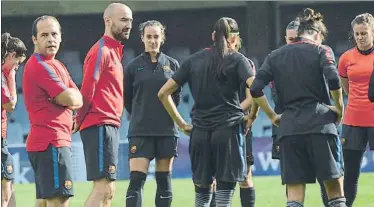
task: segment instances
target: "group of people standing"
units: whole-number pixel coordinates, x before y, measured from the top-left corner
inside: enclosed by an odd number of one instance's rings
[[[130,182],[126,194],[126,207],[142,207],[143,185],[146,180],[150,161],[156,159],[156,177],[157,186],[155,201],[156,207],[170,207],[173,199],[171,180],[172,165],[177,153],[179,131],[190,135],[190,151],[192,177],[195,188],[195,207],[223,206],[231,206],[236,183],[240,184],[241,206],[250,207],[255,206],[255,193],[251,171],[253,164],[251,126],[261,108],[273,123],[273,159],[280,159],[282,183],[286,185],[287,207],[302,207],[305,195],[305,184],[319,181],[324,205],[330,207],[351,207],[356,197],[360,166],[367,144],[374,150],[374,17],[368,13],[357,15],[351,24],[356,46],[342,55],[337,65],[332,48],[322,44],[328,34],[321,14],[311,9],[305,9],[286,29],[286,40],[287,44],[271,52],[257,72],[253,62],[240,53],[241,41],[239,27],[234,18],[222,17],[215,23],[212,35],[212,46],[193,54],[181,65],[173,58],[163,53],[160,48],[165,42],[165,26],[155,20],[146,21],[138,27],[145,50],[125,67],[121,65],[123,45],[121,41],[129,39],[133,21],[131,8],[121,3],[112,3],[105,9],[103,17],[105,28],[104,34],[89,50],[84,61],[82,87],[78,89],[65,66],[55,58],[61,42],[61,26],[54,16],[42,16],[36,19],[32,26],[32,39],[35,47],[32,56],[27,60],[23,76],[23,94],[31,125],[26,144],[30,162],[35,174],[37,206],[69,206],[69,198],[73,196],[71,134],[79,131],[82,139],[87,172],[87,180],[93,181],[93,188],[85,203],[87,207],[110,206],[115,194],[115,182],[118,165],[119,129],[124,107],[131,116],[128,135],[129,143]],[[22,41],[5,33],[2,40],[2,206],[15,206],[12,190],[13,169],[11,156],[6,147],[6,113],[13,111],[17,101],[15,74],[20,64],[25,61],[27,50]],[[192,123],[187,123],[177,110],[181,89],[185,82],[189,84],[195,103],[191,113]],[[264,87],[269,84],[271,88],[276,109],[271,108],[263,92]],[[342,87],[348,96],[347,110],[344,110]],[[338,129],[344,113],[343,130],[339,136]]]

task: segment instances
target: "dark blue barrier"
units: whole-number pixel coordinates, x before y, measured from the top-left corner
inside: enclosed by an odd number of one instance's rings
[[[272,138],[255,138],[253,142],[253,153],[255,161],[255,165],[253,167],[253,174],[259,176],[276,175],[280,175],[279,162],[280,161],[271,159],[271,154]],[[19,145],[17,146],[9,146],[9,152],[13,155],[14,163],[15,183],[29,183],[34,182],[34,174],[29,162],[27,154],[23,145]],[[174,160],[173,178],[190,178],[191,176],[190,163],[188,149],[189,139],[185,138],[179,139],[178,152],[178,157]],[[84,181],[86,177],[85,165],[84,161],[82,144],[79,142],[73,144],[73,176],[74,180]],[[120,180],[124,180],[129,178],[128,153],[128,143],[121,143],[119,151],[118,178]],[[374,153],[371,151],[367,151],[363,159],[361,171],[364,172],[374,172]],[[154,170],[154,161],[150,166],[150,178],[153,174]]]

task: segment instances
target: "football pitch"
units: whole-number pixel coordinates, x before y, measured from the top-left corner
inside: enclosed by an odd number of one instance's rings
[[[281,185],[280,176],[263,176],[254,178],[256,193],[256,207],[280,207],[285,206],[285,188]],[[191,179],[173,179],[173,207],[194,207],[194,188]],[[360,177],[358,193],[355,206],[360,207],[374,207],[374,173],[362,173]],[[34,184],[18,184],[15,186],[16,194],[17,206],[24,207],[29,207],[34,206],[35,198],[35,189]],[[75,196],[71,199],[70,204],[71,207],[83,207],[85,200],[89,194],[92,186],[92,184],[88,182],[76,182],[74,185]],[[323,207],[320,195],[319,184],[307,185],[305,207]],[[155,180],[148,178],[144,188],[143,203],[143,207],[150,207],[154,206],[154,200],[156,189],[156,185]],[[116,183],[117,188],[112,207],[125,207],[125,197],[128,181],[120,181]],[[233,207],[240,207],[239,189],[236,189],[233,201]]]

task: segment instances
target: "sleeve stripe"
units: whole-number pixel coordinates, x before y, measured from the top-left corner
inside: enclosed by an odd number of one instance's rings
[[[99,42],[99,50],[97,56],[94,72],[94,79],[97,80],[99,79],[99,68],[101,60],[102,53],[102,49],[104,45],[104,40],[102,37]]]
[[[329,64],[333,64],[334,62],[333,63],[334,57],[332,56],[334,56],[332,52],[332,50],[331,50],[327,47],[326,46],[322,46],[322,48],[324,51],[327,58]]]
[[[41,59],[40,54],[36,54],[36,57],[38,61],[44,68],[48,73],[51,78],[56,82],[63,88],[66,90],[67,88],[58,78],[57,76],[49,66]]]
[[[256,68],[254,63],[251,59],[247,58],[250,64],[251,68],[252,71],[255,76],[256,73]]]

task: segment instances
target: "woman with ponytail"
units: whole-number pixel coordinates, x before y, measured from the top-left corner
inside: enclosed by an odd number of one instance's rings
[[[193,181],[195,185],[195,207],[207,207],[211,202],[213,177],[217,183],[215,200],[218,206],[231,206],[232,198],[236,183],[245,181],[247,177],[246,148],[245,134],[256,116],[258,109],[253,104],[249,115],[244,115],[250,105],[250,97],[247,97],[241,104],[239,98],[240,83],[246,83],[247,88],[251,85],[254,78],[250,63],[244,56],[233,49],[232,45],[236,45],[240,41],[238,24],[233,18],[223,17],[216,22],[212,36],[213,46],[196,53],[183,63],[181,67],[160,90],[158,96],[171,117],[184,132],[190,135],[190,154],[193,177]],[[176,90],[188,82],[195,102],[192,112],[192,126],[186,123],[178,112],[171,97]]]
[[[2,201],[1,206],[15,206],[15,199],[14,194],[12,197],[12,182],[14,178],[13,171],[13,161],[12,157],[7,148],[7,144],[6,140],[7,136],[6,132],[7,128],[7,112],[9,113],[13,111],[15,107],[17,100],[16,85],[15,78],[16,72],[20,64],[25,60],[27,51],[25,45],[19,38],[13,37],[8,33],[5,33],[1,35],[1,82],[1,153],[1,175],[2,197]]]
[[[347,201],[347,206],[352,207],[357,193],[358,181],[360,173],[361,164],[363,156],[368,144],[371,150],[374,150],[374,103],[370,102],[369,97],[369,92],[370,78],[373,72],[374,52],[374,17],[368,13],[364,13],[355,17],[351,24],[353,35],[356,45],[357,46],[345,52],[340,58],[338,68],[343,88],[348,97],[347,109],[344,116],[341,140],[343,145],[343,152],[345,172],[344,181],[344,190]]]
[[[251,128],[249,128],[245,136],[246,142],[246,152],[247,174],[247,179],[239,183],[240,189],[240,199],[242,207],[255,207],[255,192],[252,174],[251,166],[254,164],[254,160],[252,152],[252,140],[253,138]],[[241,103],[248,106],[246,111],[243,112],[249,115],[252,102],[252,98],[247,99],[248,103],[244,102],[248,96],[251,97],[247,85],[244,81],[240,86],[239,95],[239,99]],[[241,48],[242,44],[242,39],[237,35],[238,40],[235,44],[233,43],[229,44],[230,49],[232,49],[238,52]],[[210,207],[216,207],[217,205],[215,201],[216,186],[216,182],[214,180],[213,185],[213,197],[211,202]],[[248,59],[251,67],[249,68],[254,75],[256,72],[255,65],[252,60]]]

